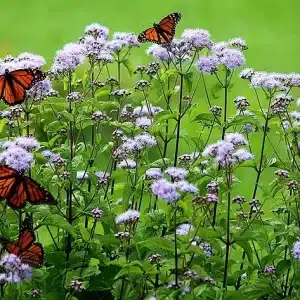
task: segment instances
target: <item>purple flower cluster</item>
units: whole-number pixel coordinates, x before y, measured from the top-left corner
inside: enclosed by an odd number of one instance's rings
[[[23,147],[17,145],[13,143],[6,148],[1,154],[0,152],[0,162],[16,170],[21,173],[25,171],[26,169],[30,168],[30,166],[33,160],[33,155],[29,152]]]
[[[122,224],[126,225],[130,224],[134,224],[138,222],[140,217],[140,213],[138,211],[134,210],[127,210],[127,211],[121,214],[116,217],[116,224]]]
[[[187,29],[183,31],[181,38],[188,43],[190,43],[194,48],[199,49],[208,48],[209,50],[212,46],[211,36],[209,32],[207,30],[203,29]]]
[[[93,217],[95,221],[98,221],[102,218],[103,212],[102,210],[98,208],[94,208],[91,212]]]
[[[186,169],[182,168],[172,167],[168,167],[165,171],[166,174],[170,176],[173,180],[183,180],[188,175],[188,171]]]
[[[300,241],[298,241],[294,243],[292,247],[291,252],[294,258],[299,261],[300,259]]]
[[[216,160],[214,161],[224,167],[230,167],[235,164],[244,162],[245,161],[253,159],[253,155],[245,149],[237,149],[241,145],[246,145],[247,143],[246,139],[242,135],[238,133],[230,133],[225,135],[224,141],[220,141],[205,148],[202,154],[205,157],[212,157]]]
[[[176,185],[164,179],[160,179],[158,180],[153,182],[151,186],[152,192],[155,195],[159,198],[164,200],[168,202],[170,204],[175,202],[180,198],[180,194],[177,192]]]
[[[160,168],[151,168],[147,170],[146,171],[146,179],[153,180],[158,180],[162,178],[163,176]]]
[[[185,236],[187,235],[194,230],[195,230],[195,227],[193,225],[185,223],[186,224],[183,224],[179,225],[176,229],[176,234],[178,235]]]
[[[101,171],[97,171],[96,173],[95,171],[95,174],[98,179],[98,183],[101,185],[107,185],[109,180],[109,174],[106,172]]]
[[[234,39],[228,42],[230,43],[224,42],[220,42],[208,47],[212,50],[210,55],[205,56],[201,56],[196,64],[196,66],[200,72],[207,73],[211,74],[217,72],[218,66],[222,65],[229,70],[233,70],[240,67],[245,64],[245,57],[241,50],[245,47],[245,42],[241,39]],[[230,45],[236,48],[229,48]]]
[[[42,56],[26,52],[22,53],[17,57],[14,57],[8,56],[1,60],[0,61],[0,75],[4,74],[6,69],[7,70],[12,71],[19,69],[28,69],[26,68],[35,69],[41,69],[42,66],[46,64],[45,60]]]
[[[150,46],[147,51],[147,54],[152,56],[156,59],[160,61],[165,62],[171,61],[175,58],[173,54],[166,48],[162,46],[154,44],[155,45]]]
[[[3,273],[0,273],[0,282],[3,283],[18,283],[23,280],[30,280],[32,276],[32,270],[30,266],[26,264],[22,264],[21,260],[16,255],[12,254],[7,254],[1,259],[0,264]]]
[[[92,35],[96,37],[100,38],[104,40],[107,40],[109,32],[109,30],[108,28],[96,23],[92,23],[92,24],[87,25],[85,29],[85,34],[88,35]]]
[[[49,79],[45,79],[36,83],[31,89],[27,91],[27,97],[32,99],[36,101],[40,101],[45,99],[49,97],[56,97],[58,94],[58,92],[53,89],[51,81]]]
[[[54,62],[51,68],[51,72],[56,75],[61,74],[63,74],[74,71],[76,67],[83,63],[87,53],[86,52],[86,48],[82,44],[76,43],[69,43],[64,46],[62,50],[57,51],[56,56],[54,60]]]
[[[80,280],[72,280],[70,284],[71,287],[74,291],[79,292],[83,291],[85,288],[82,281]]]
[[[32,151],[36,150],[40,148],[40,145],[38,141],[33,137],[29,136],[30,137],[18,137],[14,139],[16,140],[6,142],[1,146],[7,150],[8,149],[11,147],[20,147],[26,150],[27,151]]]

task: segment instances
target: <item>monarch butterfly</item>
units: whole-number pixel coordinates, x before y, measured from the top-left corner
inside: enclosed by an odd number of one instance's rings
[[[138,37],[138,41],[142,43],[145,42],[153,42],[159,44],[168,44],[174,38],[176,25],[180,21],[181,17],[181,13],[172,13],[168,15],[168,16],[164,18],[157,24],[154,23],[152,28],[149,28],[142,32]]]
[[[0,99],[3,99],[5,103],[11,106],[22,103],[25,99],[26,95],[25,91],[29,89],[37,82],[43,79],[44,77],[43,73],[39,70],[25,69],[21,69],[9,72],[7,68],[4,74],[0,76]]]
[[[44,251],[43,246],[39,243],[35,242],[35,236],[33,228],[32,220],[31,216],[27,214],[22,224],[22,227],[17,242],[12,242],[4,238],[0,238],[0,242],[6,251],[7,250],[10,254],[14,254],[19,257],[22,263],[26,263],[32,267],[38,268],[42,266],[44,259]]]
[[[14,169],[4,166],[0,166],[0,199],[6,199],[9,206],[14,209],[19,209],[25,206],[27,201],[28,202],[34,205],[43,204],[56,204],[57,202],[49,192],[40,186],[37,182],[30,178],[21,174]]]

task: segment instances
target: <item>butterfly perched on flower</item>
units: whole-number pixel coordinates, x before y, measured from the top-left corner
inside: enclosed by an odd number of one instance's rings
[[[17,256],[20,258],[21,262],[29,265],[32,267],[38,268],[43,265],[44,257],[44,251],[43,246],[39,243],[35,242],[35,236],[33,228],[32,218],[27,214],[23,222],[17,242],[12,242],[4,238],[0,237],[0,242],[5,250],[9,253]]]
[[[3,99],[5,103],[11,106],[22,103],[26,98],[26,90],[29,90],[35,83],[44,79],[44,74],[40,70],[26,69],[21,69],[12,71],[10,72],[7,68],[4,74],[0,76],[0,99]]]
[[[40,186],[37,182],[30,178],[20,173],[14,169],[4,166],[0,166],[0,199],[6,199],[7,203],[11,208],[16,209],[20,209],[24,207],[28,201],[32,205],[44,204],[57,204],[57,202],[49,192]]]
[[[170,43],[173,39],[175,34],[176,25],[177,25],[181,18],[181,14],[179,13],[171,13],[166,17],[161,20],[158,24],[153,23],[153,27],[147,29],[141,33],[140,33],[138,37],[138,41],[141,43],[146,42],[151,42],[163,45],[166,44]]]

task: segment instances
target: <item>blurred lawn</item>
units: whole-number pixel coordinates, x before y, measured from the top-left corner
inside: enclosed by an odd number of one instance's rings
[[[97,22],[110,28],[111,32],[116,31],[131,31],[138,33],[143,29],[170,12],[179,11],[183,16],[177,30],[178,37],[185,28],[198,27],[208,29],[215,41],[224,40],[238,36],[244,37],[250,49],[246,52],[247,66],[262,70],[282,72],[300,72],[300,62],[298,58],[300,51],[300,45],[298,23],[300,4],[299,0],[290,0],[286,3],[276,0],[212,0],[208,1],[188,0],[184,1],[180,0],[165,1],[157,0],[146,1],[130,0],[126,1],[114,0],[107,1],[93,0],[16,0],[12,1],[2,0],[0,24],[0,57],[9,54],[16,55],[20,52],[28,51],[44,55],[50,65],[56,50],[60,48],[66,43],[75,40],[82,35],[86,24]],[[231,92],[230,100],[239,95],[247,96],[256,107],[256,100],[246,82],[239,80]],[[148,46],[143,46],[142,49],[135,49],[133,55],[135,65],[149,60],[143,51]],[[244,186],[240,189],[249,196],[254,186],[250,183]],[[186,121],[185,126],[186,131],[196,135],[193,125]],[[253,134],[256,141],[255,148],[257,152],[260,146],[261,134]],[[201,91],[195,101],[203,101]],[[214,101],[214,104],[222,105],[222,98]],[[263,176],[264,182],[271,173],[271,171]],[[245,174],[241,174],[242,181]]]

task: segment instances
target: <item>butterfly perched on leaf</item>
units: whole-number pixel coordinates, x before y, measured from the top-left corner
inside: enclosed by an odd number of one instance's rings
[[[140,33],[138,37],[138,41],[141,43],[146,42],[151,42],[163,45],[166,44],[170,43],[173,39],[175,34],[176,25],[177,25],[181,18],[181,14],[179,13],[171,13],[166,17],[161,20],[158,24],[153,23],[153,27],[147,29],[141,33]]]
[[[30,178],[21,174],[17,171],[15,169],[4,166],[0,166],[0,199],[6,199],[8,206],[14,209],[20,209],[24,207],[28,201],[32,205],[47,204],[57,204],[57,202],[51,194],[45,189],[40,186],[37,182]]]
[[[3,99],[5,103],[11,106],[22,103],[26,98],[26,91],[30,89],[33,85],[39,81],[43,80],[45,76],[40,70],[26,69],[21,69],[12,71],[10,72],[7,68],[4,74],[0,76],[0,99]]]
[[[39,243],[35,242],[35,236],[33,228],[32,218],[27,214],[23,222],[17,242],[12,242],[4,238],[0,238],[0,242],[5,250],[10,254],[14,254],[19,257],[22,263],[30,265],[31,267],[38,268],[42,266],[44,259],[44,251],[43,246]]]

